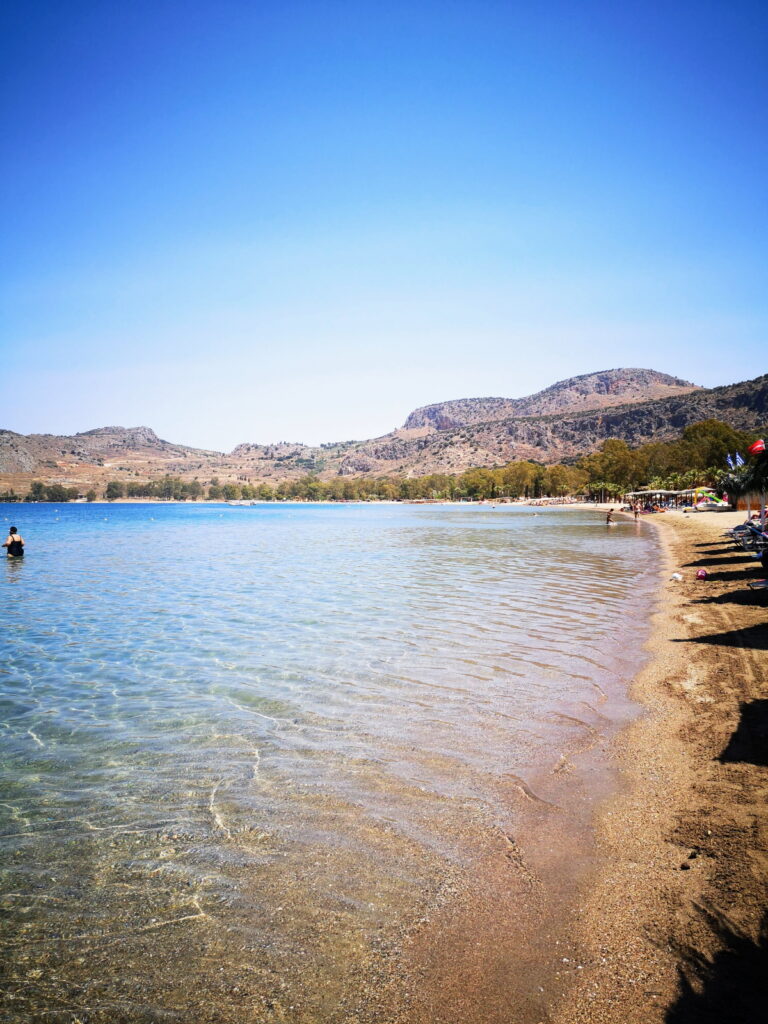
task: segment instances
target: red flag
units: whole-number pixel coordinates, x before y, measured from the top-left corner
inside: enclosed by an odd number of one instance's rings
[[[759,439],[747,448],[748,454],[756,455],[765,452],[765,442],[763,439]]]

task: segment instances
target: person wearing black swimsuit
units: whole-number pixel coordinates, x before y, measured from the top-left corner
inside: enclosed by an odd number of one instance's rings
[[[23,539],[15,526],[11,526],[9,530],[9,535],[2,546],[6,548],[8,557],[22,557],[24,554],[24,543]]]

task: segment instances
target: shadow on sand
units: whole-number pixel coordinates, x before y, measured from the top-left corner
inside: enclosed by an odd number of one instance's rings
[[[744,576],[745,589],[728,592],[718,595],[701,597],[692,602],[694,604],[713,605],[736,604],[734,605],[757,607],[766,606],[768,596],[768,592],[764,590],[755,590],[747,589],[746,584],[755,579],[764,578],[765,570],[753,576]]]
[[[732,553],[733,554],[739,554],[742,552],[732,543],[727,544],[723,543],[700,543],[692,545],[692,547],[699,549],[701,554],[710,554],[708,555]]]
[[[766,1003],[766,980],[768,976],[768,913],[763,919],[758,940],[754,940],[724,915],[712,913],[698,906],[699,912],[708,924],[718,941],[719,951],[711,958],[692,948],[680,949],[680,994],[665,1016],[665,1024],[749,1024],[765,1019]]]
[[[742,647],[760,650],[768,650],[768,625],[758,624],[753,626],[717,633],[708,634],[696,637],[671,639],[673,643],[698,643],[725,646]],[[751,604],[764,603],[764,598],[750,592],[746,592],[744,601],[738,603]]]
[[[709,555],[684,564],[685,567],[706,567],[714,565],[722,565],[731,566],[738,563],[754,561],[752,552],[742,552],[714,557]]]
[[[727,745],[718,758],[719,762],[747,762],[760,766],[768,766],[768,699],[758,699],[740,704],[740,720]],[[768,999],[768,986],[766,993]]]
[[[736,569],[730,570],[708,571],[707,582],[746,582],[753,578],[762,578],[765,574],[765,570],[759,562],[755,561],[752,566],[747,565],[743,565]]]

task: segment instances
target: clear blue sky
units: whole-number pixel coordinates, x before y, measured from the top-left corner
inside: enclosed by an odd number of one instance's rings
[[[743,0],[649,3],[464,0],[376,2],[305,0],[25,0],[0,6],[2,280],[0,426],[22,432],[73,432],[107,424],[149,425],[171,441],[228,450],[240,441],[326,441],[375,436],[397,426],[417,404],[476,395],[523,396],[567,376],[618,366],[650,366],[710,386],[753,377],[767,370],[768,3]]]

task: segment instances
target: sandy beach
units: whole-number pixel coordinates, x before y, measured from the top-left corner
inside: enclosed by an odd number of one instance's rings
[[[572,939],[579,950],[578,963],[563,964],[563,974],[572,974],[573,984],[550,1018],[553,1024],[666,1024],[757,1021],[764,1010],[767,947],[765,916],[768,893],[768,704],[765,691],[768,639],[766,596],[747,587],[748,580],[765,577],[764,568],[722,534],[746,516],[737,512],[717,514],[668,513],[645,518],[660,532],[665,552],[659,583],[661,594],[650,643],[651,660],[634,685],[633,694],[649,711],[622,735],[615,749],[625,786],[601,811],[598,825],[598,843],[602,866],[575,911]],[[708,570],[707,580],[696,580],[699,567]],[[683,574],[682,583],[670,579],[672,571]]]

